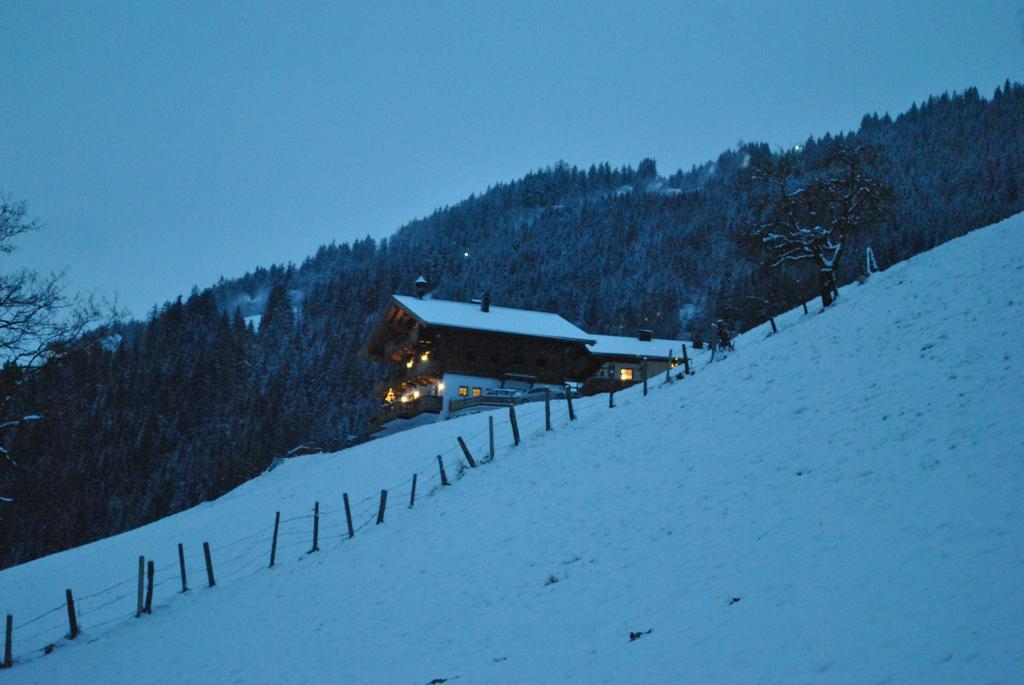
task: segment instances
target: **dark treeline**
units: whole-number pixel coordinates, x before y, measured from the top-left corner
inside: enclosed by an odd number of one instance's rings
[[[277,266],[225,281],[155,310],[145,322],[124,323],[95,334],[20,387],[14,410],[43,417],[10,433],[6,446],[20,465],[0,474],[14,501],[1,508],[0,565],[9,565],[134,527],[221,494],[266,469],[273,458],[306,441],[333,449],[361,440],[375,403],[368,391],[380,371],[357,359],[361,344],[390,292],[407,291],[421,272],[434,284],[436,297],[467,299],[490,289],[493,303],[557,311],[589,331],[630,334],[638,327],[653,328],[659,335],[706,339],[709,321],[722,316],[741,329],[764,319],[763,305],[754,299],[771,291],[775,308],[781,310],[815,297],[814,277],[797,271],[766,274],[739,236],[750,223],[753,187],[746,178],[751,159],[772,153],[764,144],[743,144],[703,166],[660,176],[653,160],[616,170],[605,163],[585,169],[559,164],[493,188],[403,227],[387,240],[325,246],[299,266]],[[838,277],[842,284],[860,275],[864,246],[870,245],[883,267],[1024,209],[1024,85],[1007,83],[986,100],[974,89],[933,98],[896,117],[867,115],[857,132],[806,140],[799,159],[811,174],[838,144],[872,144],[885,162],[881,169],[897,198],[891,222],[858,236]],[[262,313],[258,329],[243,318]]]

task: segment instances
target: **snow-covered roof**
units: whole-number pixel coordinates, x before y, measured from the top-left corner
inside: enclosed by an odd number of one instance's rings
[[[682,350],[683,343],[677,340],[665,339],[653,339],[648,342],[635,337],[600,335],[591,334],[590,337],[596,341],[589,349],[591,354],[597,356],[630,356],[654,358],[660,358],[667,357],[670,351],[675,355],[679,355]]]
[[[553,339],[591,343],[595,338],[557,314],[531,310],[491,306],[488,312],[482,311],[479,304],[435,299],[419,299],[413,296],[394,295],[394,299],[412,316],[424,324]]]

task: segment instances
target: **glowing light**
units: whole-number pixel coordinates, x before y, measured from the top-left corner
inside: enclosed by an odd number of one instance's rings
[[[387,393],[384,399],[389,404],[394,402],[396,396],[395,395],[393,388],[389,388]]]
[[[408,368],[412,368],[415,362],[415,359],[413,358],[406,363],[406,367]]]
[[[463,257],[469,258],[469,252],[467,251],[463,253]]]
[[[439,384],[438,382],[437,388],[439,392],[443,392],[445,388],[445,384],[444,382],[440,382]]]
[[[423,353],[420,358],[420,360],[424,362],[428,361],[429,357],[429,353]]]

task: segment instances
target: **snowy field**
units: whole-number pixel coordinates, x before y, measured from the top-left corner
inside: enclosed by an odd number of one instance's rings
[[[899,683],[1024,682],[1024,504],[1024,322],[1024,215],[1017,215],[845,288],[834,309],[781,316],[778,336],[761,328],[738,338],[736,352],[683,381],[620,393],[612,410],[603,396],[577,402],[578,421],[569,424],[563,403],[554,404],[554,431],[544,432],[542,404],[520,407],[523,444],[513,448],[506,411],[480,414],[411,430],[339,453],[294,459],[220,499],[125,534],[0,572],[0,609],[15,615],[14,668],[0,675],[3,682],[204,683],[473,683],[886,682]],[[135,620],[135,571],[140,553],[156,561],[154,613]],[[459,477],[456,435],[463,435],[478,460],[486,455],[488,415],[497,423],[496,459]],[[73,587],[83,635],[68,642],[63,596]],[[267,568],[274,511],[285,518],[276,568]],[[211,542],[218,586],[206,589],[200,543]],[[352,541],[344,538],[343,491],[352,498],[358,531]],[[320,551],[309,555],[313,501],[321,502]],[[184,542],[191,590],[181,594],[175,550]],[[385,525],[374,525],[379,489],[390,492]],[[436,456],[443,453],[452,487],[438,487]],[[412,473],[420,474],[415,509],[407,508]]]

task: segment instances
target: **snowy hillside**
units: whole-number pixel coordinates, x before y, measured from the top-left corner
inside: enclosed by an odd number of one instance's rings
[[[578,421],[569,424],[563,404],[554,405],[554,431],[544,432],[542,405],[521,407],[522,445],[513,448],[506,412],[496,412],[497,458],[457,478],[460,434],[479,460],[486,454],[486,413],[426,426],[338,453],[297,458],[220,499],[132,532],[0,572],[0,609],[15,615],[14,668],[0,676],[7,682],[215,683],[232,682],[476,683],[509,682],[1024,682],[1024,539],[1018,507],[1024,489],[1024,215],[1019,214],[849,287],[830,311],[785,314],[775,337],[759,329],[738,338],[736,352],[681,382],[620,393],[612,410],[602,396],[577,403]],[[157,565],[153,613],[135,620],[135,568],[142,553]],[[65,587],[75,591],[82,636],[66,641]],[[285,518],[276,568],[267,569],[274,511]],[[206,589],[200,543],[211,542],[217,587]],[[191,590],[180,594],[175,548],[184,542]],[[320,551],[309,555],[313,501],[321,502]],[[358,532],[346,540],[341,493],[352,497]],[[380,488],[390,489],[385,524],[374,526]],[[439,488],[436,454],[443,453],[452,487]],[[408,509],[410,476],[420,474],[416,506]]]

